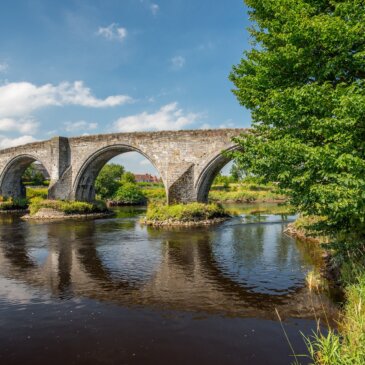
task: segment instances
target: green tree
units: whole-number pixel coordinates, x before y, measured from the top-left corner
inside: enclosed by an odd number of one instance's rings
[[[22,181],[32,185],[38,186],[39,185],[44,185],[44,181],[45,179],[42,173],[41,172],[36,170],[33,163],[27,167],[22,176]]]
[[[230,78],[236,87],[234,92],[241,104],[252,111],[253,129],[249,135],[236,138],[244,153],[236,152],[233,156],[246,171],[262,176],[267,181],[276,181],[280,188],[291,195],[292,202],[305,214],[323,216],[324,220],[319,227],[323,232],[332,234],[346,246],[352,240],[364,245],[365,237],[365,21],[365,5],[363,0],[246,0],[253,25],[249,31],[253,40],[253,48],[245,53],[239,65],[234,66]]]
[[[118,189],[120,185],[120,180],[124,172],[124,167],[118,164],[111,163],[113,164],[106,164],[101,170],[95,182],[95,190],[97,195],[102,199],[108,199],[112,197]]]
[[[141,204],[145,202],[146,198],[139,187],[134,183],[129,182],[125,182],[124,184],[119,187],[114,196],[114,200],[124,204]]]
[[[127,171],[127,172],[124,173],[121,178],[121,182],[122,184],[127,183],[132,183],[132,184],[136,183],[136,181],[135,177],[133,173]]]

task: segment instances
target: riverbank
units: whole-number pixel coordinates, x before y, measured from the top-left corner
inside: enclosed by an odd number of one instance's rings
[[[353,255],[350,248],[342,247],[338,247],[337,250],[325,248],[323,245],[328,244],[330,240],[329,237],[321,236],[316,235],[314,230],[310,228],[322,218],[317,217],[301,217],[296,222],[289,224],[285,231],[286,234],[304,241],[317,245],[321,245],[323,249],[323,253],[324,267],[321,271],[321,276],[325,277],[330,283],[341,287],[344,293],[344,304],[338,325],[334,329],[330,325],[326,334],[318,330],[313,336],[306,337],[307,346],[311,357],[315,364],[320,365],[334,365],[351,364],[360,365],[365,364],[365,283],[364,255],[360,249],[357,255]]]

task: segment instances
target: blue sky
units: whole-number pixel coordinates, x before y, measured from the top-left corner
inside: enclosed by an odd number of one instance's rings
[[[239,105],[231,91],[232,85],[228,79],[232,65],[238,63],[244,50],[249,48],[247,10],[241,0],[214,1],[204,0],[88,0],[53,0],[3,0],[1,4],[0,21],[0,148],[50,138],[55,135],[70,136],[74,135],[151,130],[235,127],[246,127],[250,125],[250,113]],[[136,172],[153,171],[141,158],[131,153],[117,160]]]

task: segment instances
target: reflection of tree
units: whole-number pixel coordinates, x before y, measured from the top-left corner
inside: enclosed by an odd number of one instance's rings
[[[30,269],[36,267],[35,263],[33,261],[30,257],[26,245],[26,238],[29,234],[29,231],[26,226],[18,223],[15,227],[9,226],[3,227],[0,231],[0,243],[2,246],[5,258],[10,261],[11,265],[19,269]]]

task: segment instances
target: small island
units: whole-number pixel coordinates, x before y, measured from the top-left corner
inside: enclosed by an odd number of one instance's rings
[[[221,205],[216,203],[206,204],[194,202],[196,203],[170,205],[154,204],[149,204],[147,208],[146,216],[141,219],[141,223],[151,226],[196,226],[216,224],[222,222],[231,217]]]
[[[114,214],[106,207],[105,203],[101,202],[90,203],[77,201],[71,201],[51,200],[39,198],[34,198],[30,201],[29,208],[29,213],[21,218],[24,219],[50,220],[59,219],[72,219],[105,217]]]

